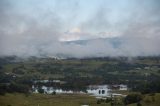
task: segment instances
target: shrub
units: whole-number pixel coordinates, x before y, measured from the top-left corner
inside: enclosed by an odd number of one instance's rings
[[[124,102],[126,104],[136,103],[141,101],[142,99],[143,98],[141,94],[135,93],[134,94],[130,94],[125,97]]]
[[[15,83],[13,83],[15,82],[11,83],[8,89],[9,92],[15,92],[24,93],[28,93],[29,91],[29,86],[28,85]]]
[[[143,105],[139,102],[138,101],[137,106],[141,106]]]
[[[110,98],[106,98],[106,101],[104,102],[108,103],[112,101],[112,99]]]
[[[0,95],[5,95],[6,91],[6,86],[2,84],[0,84]]]
[[[56,92],[54,91],[53,90],[52,95],[56,95]]]
[[[44,93],[44,89],[39,88],[38,91],[40,93]]]
[[[99,98],[97,101],[97,104],[101,104],[101,100]]]

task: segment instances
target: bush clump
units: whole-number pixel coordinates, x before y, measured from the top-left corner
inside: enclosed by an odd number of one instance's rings
[[[137,93],[132,93],[134,94],[130,94],[125,97],[124,102],[126,105],[129,104],[136,103],[140,102],[143,98],[143,96],[141,94]]]

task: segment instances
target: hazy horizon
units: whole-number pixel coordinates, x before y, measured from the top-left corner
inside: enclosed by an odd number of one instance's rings
[[[124,56],[156,56],[160,55],[160,0],[115,0],[117,1],[109,0],[0,0],[0,56],[11,56],[13,55],[22,57],[37,56],[57,56],[76,57],[81,58],[85,57]],[[85,41],[81,43],[75,43],[81,40]],[[65,43],[67,42],[75,42],[73,43]]]

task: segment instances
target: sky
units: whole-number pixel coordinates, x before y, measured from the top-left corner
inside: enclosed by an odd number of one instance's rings
[[[158,0],[0,0],[0,56],[11,56],[13,55],[22,57],[37,56],[61,56],[82,58],[85,57],[94,57],[117,56],[155,56],[160,55],[160,1]],[[88,41],[84,44],[76,43],[76,42],[80,40]],[[67,42],[75,42],[75,43],[65,43]]]

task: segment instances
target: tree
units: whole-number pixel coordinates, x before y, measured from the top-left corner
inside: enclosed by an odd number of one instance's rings
[[[52,95],[56,95],[56,92],[54,91],[53,90]]]
[[[137,103],[141,101],[143,97],[141,96],[143,95],[136,93],[132,93],[134,94],[130,94],[125,97],[124,102],[126,105],[129,104],[133,103]]]
[[[44,93],[44,89],[40,88],[38,90],[39,93]]]
[[[6,91],[6,86],[2,84],[0,84],[0,95],[5,95]]]

